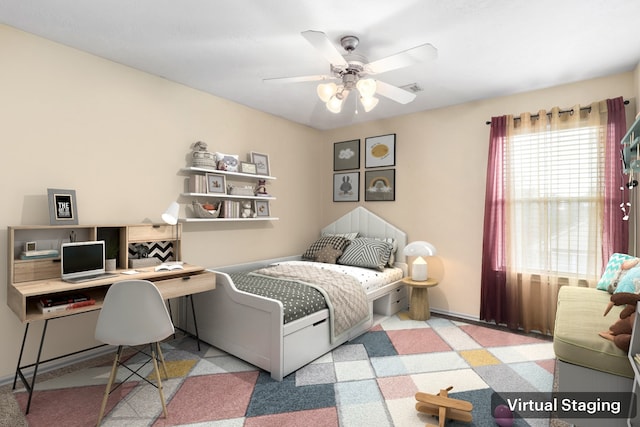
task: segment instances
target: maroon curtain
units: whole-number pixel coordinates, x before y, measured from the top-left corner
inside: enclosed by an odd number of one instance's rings
[[[504,169],[503,156],[507,130],[507,116],[492,117],[491,123],[485,201],[484,224],[481,282],[481,296],[480,319],[487,321],[494,321],[498,324],[507,323],[509,319],[506,288],[505,253],[506,243],[505,228]]]
[[[606,133],[604,211],[602,246],[602,272],[611,255],[616,252],[627,253],[629,242],[629,222],[622,220],[623,214],[620,208],[621,204],[628,201],[629,190],[626,185],[626,180],[623,174],[621,156],[621,141],[626,132],[626,119],[624,102],[622,96],[614,99],[607,99],[607,124]]]

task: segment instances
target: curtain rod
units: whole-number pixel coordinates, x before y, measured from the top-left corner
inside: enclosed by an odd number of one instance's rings
[[[590,111],[591,107],[589,105],[588,107],[584,107],[579,110],[581,111]],[[573,111],[574,110],[560,110],[559,112],[560,114],[565,113],[569,113]],[[539,114],[533,114],[529,117],[535,118],[539,117]],[[624,105],[628,105],[629,104],[629,100],[624,100]],[[486,125],[490,125],[492,121],[486,121]],[[520,117],[514,117],[514,120],[520,120]],[[551,115],[551,113],[547,113],[547,117]]]

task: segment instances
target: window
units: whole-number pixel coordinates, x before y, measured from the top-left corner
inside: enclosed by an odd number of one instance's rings
[[[511,207],[513,255],[520,271],[533,274],[553,271],[564,276],[587,276],[600,247],[599,236],[592,228],[598,222],[596,217],[600,215],[601,181],[604,171],[601,127],[591,126],[577,129],[548,131],[512,136],[505,158],[505,172],[511,175],[506,181],[511,183]]]

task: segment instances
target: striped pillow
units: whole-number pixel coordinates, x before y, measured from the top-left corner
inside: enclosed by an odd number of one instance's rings
[[[371,238],[355,238],[344,250],[343,255],[337,260],[339,264],[376,269],[382,271],[385,267],[388,261],[393,248],[392,244],[387,242],[378,240]]]

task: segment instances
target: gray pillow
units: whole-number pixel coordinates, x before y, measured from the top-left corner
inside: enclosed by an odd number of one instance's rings
[[[385,267],[388,261],[393,248],[393,244],[371,238],[356,238],[345,248],[343,253],[338,260],[338,264],[375,269],[382,271]]]

